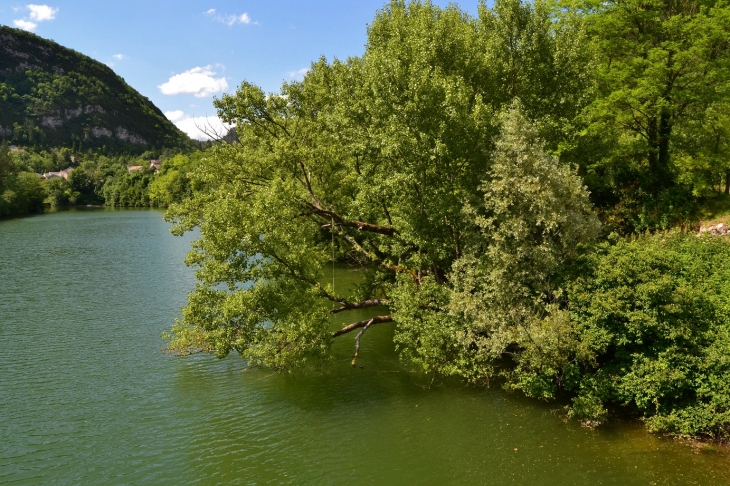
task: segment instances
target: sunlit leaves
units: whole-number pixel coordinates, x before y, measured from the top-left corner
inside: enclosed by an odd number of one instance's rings
[[[537,301],[553,290],[547,284],[573,255],[576,243],[590,240],[596,229],[583,186],[574,171],[545,152],[566,138],[566,122],[578,112],[585,87],[585,56],[574,48],[583,36],[579,23],[557,24],[555,12],[544,3],[498,2],[493,12],[482,6],[478,20],[451,6],[444,10],[427,3],[391,1],[369,25],[366,53],[360,58],[314,62],[302,82],[285,83],[279,93],[267,93],[245,81],[236,93],[215,101],[222,119],[235,125],[240,144],[213,148],[189,177],[196,188],[192,199],[172,208],[169,214],[179,232],[199,226],[201,235],[187,261],[197,267],[199,284],[184,314],[184,323],[203,330],[210,348],[221,356],[235,349],[252,364],[286,368],[323,353],[329,342],[325,299],[349,299],[321,283],[323,266],[334,257],[363,266],[367,282],[357,290],[357,298],[388,297],[396,326],[396,342],[404,357],[424,370],[487,381],[493,372],[491,362],[519,338],[514,325],[541,312]],[[521,306],[517,317],[504,314],[511,303]],[[486,290],[476,281],[492,274]],[[498,284],[499,275],[510,278]]]

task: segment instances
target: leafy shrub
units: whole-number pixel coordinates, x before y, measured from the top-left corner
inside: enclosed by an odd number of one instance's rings
[[[726,263],[730,257],[730,241],[710,236],[699,237],[674,231],[652,236],[648,235],[605,243],[583,260],[578,275],[569,287],[570,313],[583,356],[574,355],[583,372],[570,414],[587,419],[605,418],[605,406],[610,403],[625,405],[645,419],[650,430],[688,435],[702,434],[726,437],[730,435],[730,268]]]

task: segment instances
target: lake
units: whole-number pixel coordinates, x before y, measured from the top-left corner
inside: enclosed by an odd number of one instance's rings
[[[355,332],[336,343],[334,364],[326,371],[289,375],[247,369],[237,355],[220,360],[206,354],[182,358],[163,354],[161,333],[170,327],[195,283],[194,272],[182,263],[193,237],[175,238],[158,210],[83,209],[0,222],[0,484],[354,484],[685,485],[730,485],[730,456],[725,450],[711,451],[650,435],[635,423],[617,423],[592,431],[562,417],[559,405],[526,399],[500,390],[467,388],[456,382],[434,383],[400,364],[389,342],[393,324],[376,325],[363,336],[358,368],[351,368]],[[338,285],[346,285],[358,275],[341,265],[334,270]]]

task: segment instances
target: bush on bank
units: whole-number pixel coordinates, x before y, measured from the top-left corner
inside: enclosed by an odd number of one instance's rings
[[[573,361],[580,369],[581,379],[566,384],[577,392],[570,414],[586,419],[604,419],[607,404],[617,404],[627,407],[646,421],[649,430],[687,435],[707,435],[727,438],[730,434],[730,265],[730,240],[711,236],[697,236],[674,231],[604,242],[580,262],[577,276],[568,287],[570,316],[574,327],[576,347],[573,353]]]

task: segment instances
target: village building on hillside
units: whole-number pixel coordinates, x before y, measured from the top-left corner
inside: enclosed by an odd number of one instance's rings
[[[150,160],[150,163],[149,168],[154,168],[156,172],[159,172],[161,170],[162,162],[159,160]]]
[[[41,175],[41,179],[52,179],[59,178],[68,179],[69,175],[74,169],[73,167],[69,167],[59,172],[48,172]]]
[[[131,173],[140,170],[144,168],[143,166],[138,165],[136,166],[128,166],[127,169],[128,173]]]

